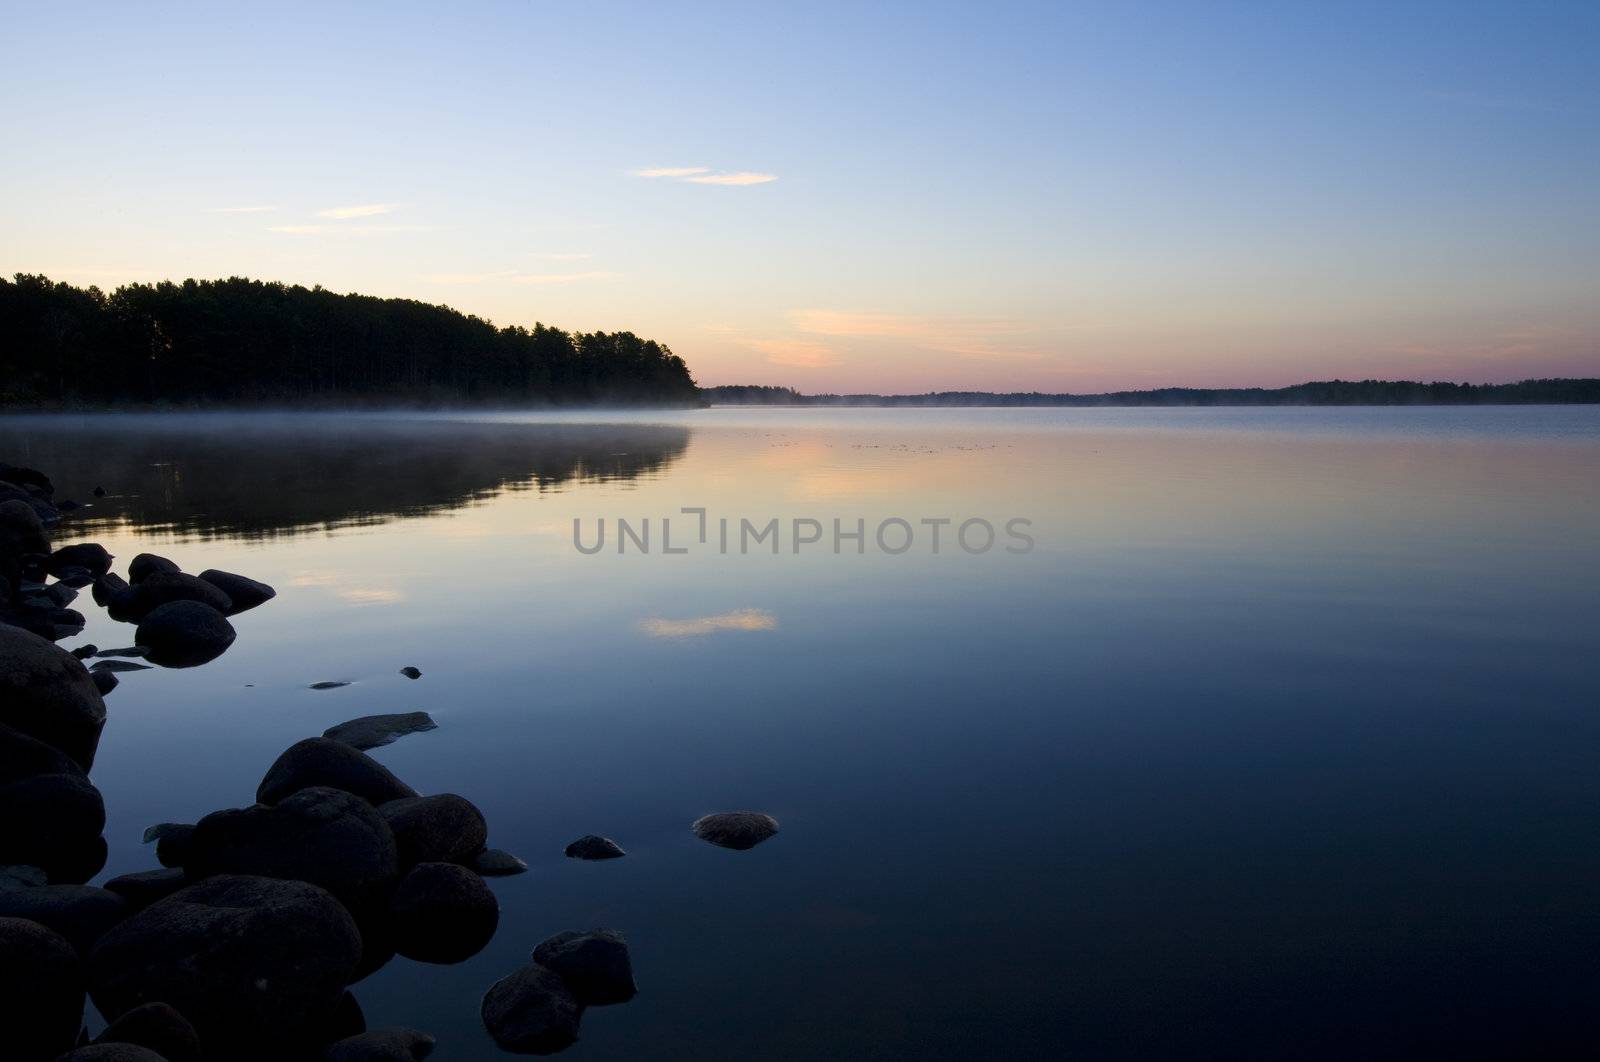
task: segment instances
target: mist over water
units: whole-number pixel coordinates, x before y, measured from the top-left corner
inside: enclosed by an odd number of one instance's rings
[[[612,925],[628,933],[641,994],[586,1021],[571,1058],[1490,1058],[1568,1055],[1600,1034],[1592,987],[1600,976],[1600,774],[1593,770],[1595,661],[1600,658],[1600,410],[1585,408],[1254,410],[717,410],[665,414],[0,417],[0,457],[46,470],[62,496],[93,503],[55,537],[103,542],[121,570],[138,551],[250,575],[278,587],[276,601],[235,618],[239,641],[211,665],[128,674],[114,694],[93,778],[107,800],[108,876],[155,866],[143,828],[249,802],[264,769],[289,743],[361,714],[427,710],[440,725],[372,753],[422,792],[458,792],[483,807],[493,844],[528,859],[530,873],[492,881],[503,915],[489,948],[456,967],[396,962],[354,988],[371,1027],[403,1023],[435,1033],[445,1062],[497,1057],[477,1017],[481,993],[554,931]],[[1026,553],[800,549],[578,552],[573,520],[692,520],[684,507],[735,520],[1029,519],[1037,547]],[[769,811],[784,830],[749,853],[707,847],[687,827],[706,811]],[[596,865],[562,858],[563,846],[588,832],[616,838],[629,856]],[[128,645],[133,630],[88,607],[83,643]]]

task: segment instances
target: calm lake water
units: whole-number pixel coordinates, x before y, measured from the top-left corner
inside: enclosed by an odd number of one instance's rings
[[[527,858],[529,874],[493,880],[503,919],[490,947],[456,967],[396,961],[354,989],[371,1027],[406,1023],[437,1034],[443,1062],[500,1057],[477,1018],[480,994],[554,931],[612,925],[628,934],[641,993],[632,1003],[589,1011],[573,1059],[1278,1059],[1582,1057],[1600,1035],[1600,408],[1307,410],[715,410],[651,415],[287,416],[0,418],[0,457],[46,469],[66,498],[110,491],[56,540],[100,540],[125,563],[143,550],[272,582],[280,597],[236,619],[238,642],[207,667],[124,674],[93,775],[108,803],[109,875],[156,866],[142,829],[250,802],[265,767],[292,742],[360,714],[427,709],[440,726],[373,753],[421,791],[465,794],[486,812],[492,843]],[[748,853],[706,846],[687,827],[701,813],[748,808],[773,813],[783,832]],[[590,831],[616,838],[629,856],[602,864],[563,859],[564,844]],[[132,643],[84,594],[85,642]],[[616,552],[616,519],[650,525],[650,551]],[[967,553],[954,535],[971,518],[997,529],[993,548]],[[874,531],[892,517],[909,524],[911,548],[885,553]],[[740,552],[739,525],[777,518],[779,538]],[[816,521],[823,540],[793,550],[795,519]],[[950,518],[935,554],[924,519]],[[833,520],[866,538],[833,543]]]

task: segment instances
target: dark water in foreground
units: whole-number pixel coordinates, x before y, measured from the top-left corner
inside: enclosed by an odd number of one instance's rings
[[[605,924],[628,933],[641,992],[631,1004],[589,1011],[573,1059],[1180,1059],[1585,1057],[1600,1041],[1600,409],[715,411],[615,418],[0,418],[0,458],[44,467],[71,498],[102,482],[113,494],[75,522],[125,562],[144,549],[270,581],[279,599],[236,619],[239,641],[210,666],[123,675],[94,775],[108,802],[109,875],[155,866],[143,827],[249,802],[264,768],[289,743],[359,714],[427,709],[441,726],[373,753],[422,792],[458,791],[485,809],[493,844],[525,856],[532,871],[492,882],[503,909],[497,939],[473,960],[447,968],[397,961],[355,989],[371,1026],[406,1023],[437,1034],[441,1061],[500,1058],[477,1019],[480,994],[554,931]],[[740,808],[769,811],[784,823],[776,839],[743,854],[708,847],[687,830],[700,813]],[[1001,532],[990,552],[930,551],[922,518],[989,519]],[[596,865],[563,859],[562,846],[589,831],[615,837],[629,857]],[[737,552],[739,518],[780,521],[780,551]],[[652,519],[651,553],[615,553],[616,517]],[[871,529],[903,517],[918,535],[905,554],[880,551]],[[88,640],[105,647],[133,640],[83,597]],[[833,519],[868,524],[865,554],[832,552]],[[1031,519],[1032,552],[1005,553],[1010,517]],[[793,518],[819,520],[824,541],[792,553]],[[589,544],[600,516],[611,534],[600,555],[573,548],[574,517]],[[707,508],[712,530],[704,547],[684,506]],[[735,524],[729,555],[715,549],[721,516]],[[672,522],[674,555],[661,554],[661,517]]]

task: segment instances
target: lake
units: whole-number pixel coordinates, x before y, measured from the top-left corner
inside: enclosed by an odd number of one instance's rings
[[[90,502],[54,538],[106,544],[120,569],[143,550],[271,582],[279,597],[235,619],[238,641],[208,666],[123,674],[93,773],[108,805],[109,876],[156,866],[144,827],[250,803],[263,771],[287,745],[356,715],[426,709],[440,725],[372,753],[421,792],[460,792],[486,812],[491,842],[528,860],[528,874],[491,880],[503,915],[487,949],[453,967],[397,960],[354,988],[370,1027],[409,1024],[438,1035],[442,1062],[500,1057],[477,1017],[480,995],[555,931],[610,925],[627,933],[641,992],[630,1004],[589,1010],[570,1059],[1277,1059],[1574,1057],[1600,1038],[1600,557],[1600,409],[1591,406],[1405,409],[943,410],[743,409],[603,414],[0,417],[0,457],[44,469],[62,496]],[[782,832],[749,852],[707,846],[687,828],[704,812],[750,808],[775,815]],[[563,858],[564,845],[589,832],[615,838],[628,857],[594,864]],[[64,646],[133,642],[83,595],[89,628]]]

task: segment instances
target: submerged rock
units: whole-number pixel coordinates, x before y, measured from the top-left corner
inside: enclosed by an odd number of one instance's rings
[[[22,1062],[48,1062],[75,1046],[84,1011],[84,980],[81,960],[71,944],[57,933],[31,920],[0,916],[0,998],[8,1018],[0,1032],[7,1058]]]
[[[312,786],[326,786],[350,792],[376,806],[392,800],[413,797],[419,795],[382,765],[364,753],[338,741],[323,737],[305,739],[288,748],[270,767],[257,790],[256,799],[263,804],[273,804],[299,790]]]
[[[127,903],[122,897],[106,889],[78,884],[59,884],[0,892],[0,916],[27,918],[53,930],[69,941],[81,955],[85,954],[101,936],[130,913]]]
[[[585,1007],[624,1003],[637,994],[627,943],[621,932],[613,929],[594,929],[586,932],[570,931],[557,934],[540,943],[533,951],[532,960],[560,975],[576,999]]]
[[[768,839],[779,831],[779,822],[769,815],[748,811],[709,814],[695,821],[692,825],[693,832],[703,840],[720,847],[736,850],[746,850]]]
[[[201,1053],[198,1035],[187,1019],[173,1007],[163,1002],[153,1002],[135,1007],[110,1024],[94,1041],[95,1045],[120,1044],[137,1046],[153,1052],[167,1062],[200,1062]]]
[[[99,1011],[113,1021],[144,1003],[166,1002],[190,1021],[211,1058],[283,1058],[315,1038],[320,1027],[335,1013],[360,953],[362,939],[349,913],[328,892],[305,882],[250,876],[220,876],[194,884],[136,914],[102,938],[89,957],[89,991]]]
[[[415,680],[421,678],[422,672],[414,666],[407,666],[400,669],[400,673],[409,679]]]
[[[46,639],[14,627],[0,625],[0,723],[62,750],[86,771],[91,767],[106,716],[104,701],[83,663]]]
[[[426,711],[363,716],[337,725],[326,730],[323,736],[361,750],[384,746],[405,735],[437,729],[437,725]]]
[[[378,811],[393,830],[403,866],[426,862],[446,862],[470,865],[485,845],[488,827],[480,810],[469,801],[455,794],[438,794],[389,801],[379,806]]]
[[[135,556],[129,564],[128,571],[128,578],[131,583],[138,584],[150,576],[160,573],[178,574],[182,569],[174,562],[164,557],[149,553],[142,553]]]
[[[113,649],[99,650],[94,655],[104,658],[143,658],[147,656],[149,651],[146,646],[132,646]]]
[[[325,680],[312,683],[307,687],[312,690],[325,690],[339,688],[347,686],[352,683],[347,680]]]
[[[437,1041],[432,1035],[404,1027],[391,1027],[364,1033],[337,1041],[326,1048],[322,1056],[323,1062],[419,1062],[430,1055]]]
[[[138,663],[132,660],[120,659],[101,659],[89,666],[91,671],[127,672],[151,669],[151,665]]]
[[[591,834],[580,838],[565,847],[565,857],[591,861],[619,858],[627,854],[611,839]]]
[[[479,1011],[485,1027],[501,1049],[513,1053],[544,1055],[562,1051],[578,1040],[581,1006],[558,974],[537,963],[531,963],[493,984],[484,997]]]
[[[139,644],[148,648],[148,659],[165,667],[174,668],[197,666],[209,662],[222,654],[234,641],[237,633],[222,613],[210,605],[190,600],[179,600],[163,604],[149,612],[138,625],[136,636]]]
[[[526,872],[529,868],[527,862],[508,852],[498,849],[487,848],[477,854],[473,861],[473,868],[482,876],[508,876]]]
[[[49,573],[59,578],[64,570],[76,567],[85,569],[96,577],[104,575],[109,571],[113,557],[105,548],[97,543],[83,543],[62,546],[49,555],[46,567]]]
[[[226,615],[234,615],[254,608],[276,596],[276,591],[269,585],[238,574],[209,569],[200,573],[198,578],[213,585],[227,595],[231,602],[231,608],[224,610]]]
[[[493,893],[475,872],[453,863],[429,862],[417,864],[401,880],[390,905],[396,952],[412,960],[443,964],[460,962],[479,952],[491,940],[498,925],[499,909]]]

